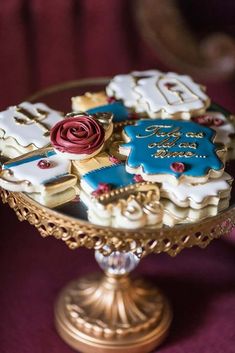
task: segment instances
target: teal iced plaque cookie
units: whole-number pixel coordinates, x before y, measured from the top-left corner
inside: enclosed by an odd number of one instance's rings
[[[166,179],[177,184],[182,180],[194,183],[202,183],[207,181],[209,177],[219,177],[223,174],[224,165],[222,161],[225,149],[220,146],[220,148],[213,142],[215,137],[215,131],[209,128],[193,122],[185,121],[179,121],[168,119],[154,119],[150,120],[140,120],[134,125],[130,125],[124,128],[123,134],[126,143],[120,147],[120,152],[127,155],[126,170],[130,173],[141,174],[144,180],[160,182]]]

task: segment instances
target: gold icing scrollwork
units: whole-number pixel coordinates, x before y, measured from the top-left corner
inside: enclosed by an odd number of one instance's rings
[[[233,208],[229,208],[216,216],[207,218],[203,222],[193,223],[190,226],[186,225],[180,225],[173,228],[164,227],[159,229],[144,228],[140,230],[132,230],[120,228],[116,229],[94,225],[87,222],[64,215],[42,206],[25,195],[21,193],[14,193],[1,189],[0,190],[3,203],[8,203],[15,212],[20,221],[26,220],[36,227],[43,237],[52,236],[65,242],[70,249],[76,249],[83,246],[84,247],[97,249],[103,254],[108,255],[114,251],[131,251],[139,256],[144,256],[150,253],[156,253],[165,252],[172,256],[176,255],[185,248],[196,246],[203,248],[207,246],[211,241],[224,235],[230,233],[235,224],[235,214]],[[141,255],[138,250],[142,249]]]

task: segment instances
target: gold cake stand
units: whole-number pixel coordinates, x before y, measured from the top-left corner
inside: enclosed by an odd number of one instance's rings
[[[166,227],[159,229],[141,229],[133,230],[105,227],[92,224],[85,220],[84,214],[71,203],[61,208],[54,210],[44,207],[22,193],[14,193],[1,189],[0,192],[3,203],[8,203],[15,212],[20,221],[26,220],[37,228],[42,237],[52,236],[63,241],[70,249],[75,250],[82,246],[95,250],[96,260],[104,271],[104,275],[96,274],[80,279],[68,284],[60,293],[55,304],[55,323],[60,336],[73,348],[82,352],[112,353],[116,352],[129,353],[140,353],[149,352],[163,341],[168,333],[172,318],[172,312],[168,301],[158,288],[142,279],[130,279],[129,274],[137,265],[141,258],[151,253],[167,253],[172,256],[176,256],[182,249],[197,245],[203,249],[214,239],[230,232],[235,224],[235,207],[232,200],[230,207],[217,215],[196,223],[180,225],[172,228]],[[89,91],[96,91],[102,89],[107,82],[106,78],[93,80],[80,80],[49,88],[32,96],[30,101],[42,101],[55,108],[70,112],[70,97]]]

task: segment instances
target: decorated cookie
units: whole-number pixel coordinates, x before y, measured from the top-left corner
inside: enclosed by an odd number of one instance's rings
[[[206,183],[193,185],[188,183],[183,182],[177,185],[177,187],[167,181],[163,181],[161,187],[161,197],[169,199],[177,205],[181,207],[190,207],[196,209],[200,209],[208,205],[218,205],[221,199],[229,199],[230,197],[231,186],[233,178],[228,174],[225,171],[222,176],[216,179],[209,179]]]
[[[121,75],[116,75],[110,82],[106,88],[106,92],[109,97],[114,97],[115,99],[122,100],[125,106],[129,108],[134,108],[138,112],[144,112],[144,108],[139,102],[141,96],[135,89],[137,85],[138,80],[145,78],[148,78],[154,76],[158,76],[160,73],[160,71],[154,70],[149,70],[145,71],[136,71],[129,74]]]
[[[73,172],[80,180],[80,186],[81,190],[80,197],[88,209],[88,219],[92,222],[96,224],[118,227],[135,228],[153,225],[160,225],[162,218],[162,209],[159,202],[160,192],[157,185],[148,182],[144,182],[141,176],[131,174],[127,173],[123,162],[105,152],[102,152],[90,159],[82,161],[73,161]]]
[[[63,120],[61,113],[51,109],[46,105],[42,103],[37,103],[33,104],[28,102],[24,102],[16,106],[10,106],[7,110],[0,112],[0,150],[3,156],[11,158],[17,157],[28,152],[47,146],[50,142],[50,130],[52,126],[58,122]]]
[[[76,195],[75,188],[77,181],[77,177],[71,174],[71,161],[60,158],[51,147],[46,149],[42,149],[24,155],[24,156],[13,159],[3,165],[0,175],[0,186],[10,191],[29,193],[32,198],[49,207],[55,207],[73,199]]]
[[[210,99],[205,93],[204,87],[195,83],[189,76],[181,75],[174,73],[164,73],[157,70],[147,70],[149,71],[135,72],[125,75],[117,75],[112,79],[106,88],[107,95],[123,101],[125,106],[129,108],[133,108],[136,112],[144,112],[151,118],[161,117],[162,118],[176,118],[189,120],[191,116],[197,115],[205,112],[206,108],[210,105]]]
[[[202,125],[207,126],[211,128],[216,131],[215,142],[219,143],[223,143],[228,148],[229,158],[234,157],[235,153],[235,125],[233,120],[233,116],[228,112],[217,105],[213,104],[210,108],[205,114],[192,118],[193,121]]]
[[[153,120],[138,120],[135,125],[125,127],[123,131],[123,136],[126,143],[120,146],[120,152],[127,155],[126,169],[128,173],[140,174],[144,180],[159,182],[167,181],[176,184],[184,181],[195,184],[200,183],[205,183],[209,177],[214,178],[218,178],[223,174],[224,166],[223,161],[225,157],[226,150],[222,147],[214,144],[215,131],[209,128],[193,122],[155,119]]]
[[[108,98],[104,91],[99,91],[101,92],[90,93],[92,92],[87,92],[83,95],[74,97],[72,97],[72,110],[77,112],[81,112],[86,111],[89,109],[107,104],[109,99]]]
[[[92,115],[75,113],[66,117],[66,119],[56,124],[51,130],[50,139],[51,137],[51,143],[55,150],[61,157],[72,160],[82,160],[91,158],[99,153],[102,149],[106,140],[111,136],[113,126],[112,125],[112,115],[104,113]]]
[[[204,113],[206,109],[210,104],[210,98],[204,93],[204,89],[193,81],[189,76],[181,75],[174,73],[163,74],[140,80],[134,90],[140,95],[139,104],[142,106],[149,117],[154,118],[158,117],[165,118],[179,118],[188,120],[192,116],[196,114]]]
[[[102,203],[96,199],[92,198],[87,194],[83,192],[80,193],[81,200],[85,203],[88,208],[88,218],[90,222],[100,225],[111,226],[113,227],[134,229],[142,227],[160,227],[162,224],[163,210],[159,200],[160,195],[158,189],[153,189],[145,193],[141,192],[129,195],[126,199],[121,198],[121,199],[105,204]]]
[[[208,217],[216,216],[219,212],[225,209],[229,206],[229,199],[221,199],[217,205],[209,205],[205,207],[200,209],[196,209],[189,207],[184,208],[176,205],[171,201],[165,199],[161,199],[161,203],[163,207],[163,224],[172,227],[178,224],[191,223],[197,222],[202,220]]]
[[[74,174],[78,176],[81,181],[80,183],[83,190],[87,193],[97,197],[106,193],[108,193],[112,190],[118,189],[129,186],[136,183],[134,175],[128,173],[125,168],[125,164],[116,158],[110,155],[105,152],[102,152],[90,159],[82,161],[73,161],[73,170]]]

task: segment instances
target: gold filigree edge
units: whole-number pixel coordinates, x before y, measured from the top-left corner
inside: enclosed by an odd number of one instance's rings
[[[233,206],[214,217],[209,218],[200,222],[191,224],[177,226],[173,228],[166,227],[161,229],[141,229],[137,230],[119,229],[115,230],[109,227],[102,227],[61,214],[40,205],[22,193],[14,193],[1,189],[0,192],[3,203],[7,203],[15,212],[20,221],[26,220],[37,228],[42,237],[52,236],[65,242],[70,249],[76,249],[82,246],[91,249],[95,249],[101,251],[104,255],[108,255],[114,251],[130,251],[141,257],[151,253],[158,253],[165,252],[172,256],[176,256],[182,249],[197,246],[204,248],[213,240],[229,233],[235,225],[235,211]]]

